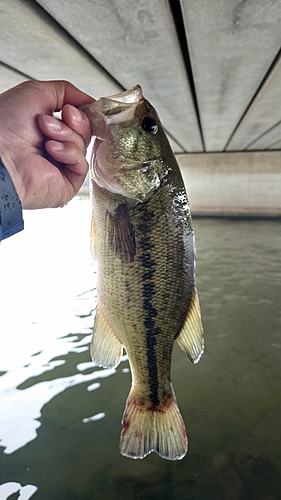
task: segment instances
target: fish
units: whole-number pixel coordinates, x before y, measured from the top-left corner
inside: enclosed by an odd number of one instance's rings
[[[97,309],[95,317],[91,345],[91,356],[96,365],[108,368],[118,367],[125,349],[128,357],[132,379],[131,388],[123,415],[120,442],[120,454],[134,459],[143,458],[154,451],[165,459],[176,460],[183,458],[187,452],[188,440],[183,420],[179,410],[171,380],[171,363],[173,347],[175,340],[192,362],[197,364],[204,350],[203,331],[200,308],[195,279],[195,269],[196,257],[194,231],[188,199],[181,173],[157,112],[144,96],[140,84],[131,89],[108,97],[102,97],[93,103],[80,107],[89,118],[94,139],[90,168],[92,209],[91,243],[93,255],[97,262]]]

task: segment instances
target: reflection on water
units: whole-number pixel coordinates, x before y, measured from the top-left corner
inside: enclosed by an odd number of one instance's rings
[[[172,376],[179,405],[186,424],[190,442],[188,455],[181,462],[168,462],[153,454],[142,461],[134,461],[121,456],[118,448],[121,418],[130,386],[130,377],[126,355],[117,370],[102,370],[91,363],[89,349],[96,299],[96,274],[89,250],[90,204],[88,200],[75,200],[62,210],[46,210],[25,213],[26,230],[0,245],[0,500],[14,499],[63,500],[151,499],[280,500],[281,496],[281,396],[280,392],[281,328],[281,223],[276,221],[195,220],[198,256],[197,279],[206,337],[206,352],[198,366],[193,366],[175,345]]]

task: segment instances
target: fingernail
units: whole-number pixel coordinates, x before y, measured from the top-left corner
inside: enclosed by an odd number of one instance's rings
[[[82,115],[80,111],[76,108],[73,105],[72,110],[72,115],[73,119],[79,123],[82,122]]]
[[[45,122],[50,129],[54,131],[62,130],[61,129],[61,121],[56,119],[51,116],[47,115],[46,115],[43,117]]]
[[[60,142],[54,141],[52,141],[52,149],[56,151],[62,151],[64,148],[64,144]]]

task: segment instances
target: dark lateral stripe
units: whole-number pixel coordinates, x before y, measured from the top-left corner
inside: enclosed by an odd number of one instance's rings
[[[143,269],[142,279],[143,285],[143,307],[145,314],[144,324],[146,331],[146,344],[148,367],[149,377],[150,399],[151,403],[156,406],[160,403],[158,393],[158,376],[156,347],[156,338],[160,331],[157,327],[155,321],[157,314],[157,310],[153,307],[152,302],[153,297],[155,294],[155,286],[154,277],[156,264],[151,255],[151,250],[153,247],[153,243],[151,240],[151,223],[154,216],[154,212],[144,209],[142,221],[139,225],[138,229],[140,231],[138,235],[139,239],[138,243],[141,254],[140,258],[142,263]]]

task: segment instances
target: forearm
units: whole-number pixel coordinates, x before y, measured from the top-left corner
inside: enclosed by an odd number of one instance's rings
[[[21,202],[18,195],[11,177],[8,171],[2,161],[0,156],[0,241],[24,229],[24,224],[22,216],[22,209]]]

